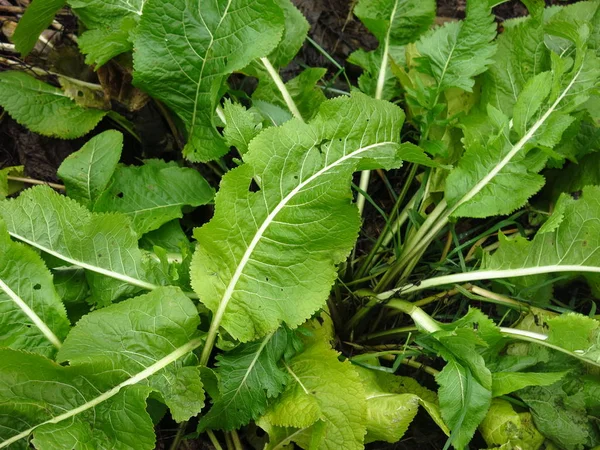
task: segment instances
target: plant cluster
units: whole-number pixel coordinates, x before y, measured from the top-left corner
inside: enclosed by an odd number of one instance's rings
[[[344,69],[333,75],[320,68],[306,68],[285,83],[278,73],[292,61],[307,38],[308,23],[289,0],[33,0],[12,36],[17,50],[27,56],[65,2],[82,23],[77,46],[95,71],[117,60],[133,74],[133,85],[162,105],[174,133],[182,137],[184,162],[148,159],[138,166],[122,164],[123,132],[136,135],[127,118],[89,101],[98,85],[56,73],[44,79],[37,70],[0,72],[0,105],[16,121],[39,134],[67,139],[85,136],[106,116],[120,129],[97,133],[57,170],[65,186],[23,188],[23,167],[0,170],[0,448],[153,450],[157,444],[154,428],[166,414],[181,425],[171,447],[175,450],[184,439],[205,435],[216,448],[255,448],[359,449],[374,441],[399,442],[421,408],[447,437],[445,448],[467,449],[477,430],[489,448],[582,450],[600,447],[600,323],[594,296],[600,294],[600,1],[545,8],[543,0],[524,0],[529,16],[505,21],[500,34],[488,0],[468,0],[465,19],[433,27],[436,7],[434,0],[358,0],[353,12],[380,43],[374,51],[356,50],[347,61],[363,69],[355,87],[333,88]],[[180,219],[200,205],[215,205],[212,219],[189,232]],[[250,93],[230,84],[231,75],[259,80]],[[211,185],[191,163],[219,174],[218,190]],[[375,173],[392,202],[373,197]],[[420,369],[431,378],[428,390],[409,375]],[[363,218],[381,225],[362,229]]]

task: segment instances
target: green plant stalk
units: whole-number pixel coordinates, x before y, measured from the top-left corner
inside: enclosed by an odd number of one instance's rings
[[[411,316],[411,318],[419,328],[431,333],[433,333],[441,330],[441,328],[437,322],[423,310],[417,306],[404,300],[394,299],[387,303],[386,306],[392,308],[397,309]]]
[[[263,64],[279,90],[288,108],[294,117],[302,121],[304,121],[294,101],[282,80],[277,71],[270,62],[267,57],[259,58]]]
[[[212,444],[215,448],[215,450],[223,450],[223,449],[215,435],[213,431],[211,430],[207,430],[206,433],[208,436]]]

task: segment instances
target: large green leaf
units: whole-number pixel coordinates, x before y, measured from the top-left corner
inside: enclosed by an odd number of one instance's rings
[[[161,160],[147,160],[143,166],[118,166],[111,182],[107,189],[100,195],[94,206],[94,211],[103,212],[120,212],[130,216],[134,228],[139,235],[156,229],[173,219],[182,217],[182,208],[189,206],[194,207],[208,203],[214,197],[214,191],[198,171],[190,168],[179,167],[175,162],[167,163]]]
[[[257,418],[265,412],[269,399],[278,396],[283,390],[288,380],[288,372],[281,368],[278,364],[287,348],[290,336],[287,330],[280,328],[277,332],[271,333],[259,341],[241,345],[233,350],[222,354],[217,357],[217,374],[219,378],[219,396],[215,398],[212,408],[200,420],[199,429],[213,428],[230,430],[238,428]]]
[[[92,207],[98,197],[106,188],[114,172],[120,158],[123,144],[123,135],[117,131],[109,130],[98,135],[89,140],[82,148],[65,159],[59,168],[57,174],[64,182],[68,196],[78,201],[88,208]]]
[[[155,285],[147,281],[141,255],[137,242],[137,237],[126,217],[119,214],[94,214],[73,200],[55,193],[50,187],[39,186],[27,190],[16,199],[11,199],[0,202],[0,215],[4,220],[11,236],[70,264],[87,269],[86,275],[96,301],[105,304],[116,298],[132,292],[132,288],[154,289]]]
[[[268,424],[275,432],[271,439],[283,432],[288,436],[287,441],[293,441],[303,448],[336,449],[362,449],[366,430],[365,423],[367,406],[363,387],[359,377],[349,362],[339,362],[337,353],[326,343],[318,341],[308,346],[305,351],[291,359],[287,368],[292,376],[286,390],[269,408],[258,424]],[[284,432],[286,428],[295,428],[293,433]],[[266,448],[275,448],[272,441]]]
[[[4,441],[0,443],[0,448],[19,442],[33,433],[33,443],[38,450],[51,450],[60,448],[155,449],[155,441],[152,422],[146,410],[146,399],[153,390],[170,406],[179,420],[198,413],[203,404],[201,385],[195,357],[191,351],[202,343],[196,332],[199,320],[195,307],[179,290],[167,288],[89,314],[75,327],[65,342],[58,359],[71,359],[70,366],[60,366],[40,356],[6,349],[0,351],[0,403],[2,407],[0,434]]]
[[[499,372],[497,373],[492,373],[492,393],[493,397],[505,395],[529,386],[545,386],[550,385],[560,380],[568,372],[538,372]]]
[[[34,47],[38,40],[40,35],[52,22],[57,12],[66,4],[66,0],[36,0],[31,2],[23,15],[19,21],[12,38],[16,48],[21,54],[24,57],[28,55]]]
[[[403,159],[417,158],[427,161],[414,145],[397,145],[403,112],[394,105],[373,100],[360,93],[350,98],[339,98],[323,103],[317,116],[309,125],[293,119],[280,127],[267,129],[251,141],[249,150],[244,157],[246,164],[230,171],[223,178],[216,199],[215,215],[209,223],[194,231],[198,244],[192,267],[192,285],[204,304],[215,313],[212,334],[220,324],[236,339],[246,341],[258,338],[276,329],[282,321],[293,328],[299,325],[324,304],[336,275],[336,265],[345,259],[356,239],[360,223],[358,212],[351,203],[350,183],[352,174],[357,168],[398,167]],[[258,181],[260,188],[256,193],[248,190],[253,178]]]
[[[448,22],[443,26],[435,29],[423,36],[416,44],[420,55],[417,59],[419,70],[433,77],[436,83],[435,88],[436,95],[451,87],[455,87],[471,91],[474,84],[474,77],[482,73],[493,62],[492,58],[496,50],[495,44],[491,42],[496,35],[496,26],[487,1],[471,0],[467,2],[467,16],[465,20],[460,22]]]
[[[5,223],[0,219],[0,331],[0,346],[29,351],[50,357],[54,355],[70,328],[65,309],[54,287],[51,275],[38,254],[23,244],[12,242],[7,232]]]
[[[242,69],[255,59],[266,56],[275,48],[281,37],[284,19],[282,9],[272,0],[234,0],[227,2],[205,2],[197,0],[178,0],[166,2],[162,0],[147,0],[136,36],[134,62],[134,82],[141,88],[170,107],[180,118],[186,126],[188,138],[183,154],[192,161],[207,161],[223,155],[229,150],[215,127],[213,118],[221,87],[226,77],[234,71]]]
[[[61,90],[43,82],[26,73],[15,71],[0,72],[0,105],[18,122],[32,131],[43,135],[68,139],[80,137],[93,129],[107,112],[95,109],[86,109],[79,106]]]

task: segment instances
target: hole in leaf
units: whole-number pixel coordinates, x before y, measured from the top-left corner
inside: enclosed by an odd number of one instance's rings
[[[84,95],[85,94],[81,91],[78,91],[77,94],[78,97],[83,97]]]
[[[116,194],[116,197],[121,198],[125,197],[124,196],[124,193],[122,192],[120,192]]]
[[[582,190],[578,190],[578,191],[571,192],[571,195],[573,199],[577,200],[581,197],[582,193]]]
[[[34,285],[33,288],[35,290],[39,290],[41,289],[41,285],[38,283]]]
[[[260,188],[253,178],[250,183],[249,188],[250,192],[257,192],[261,189]]]

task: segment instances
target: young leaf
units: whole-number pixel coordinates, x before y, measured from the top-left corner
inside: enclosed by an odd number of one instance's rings
[[[99,197],[94,206],[94,211],[101,212],[120,212],[130,216],[134,228],[139,235],[156,229],[173,219],[182,217],[182,208],[189,205],[194,207],[208,203],[214,197],[214,191],[207,182],[195,169],[180,167],[175,162],[167,163],[161,160],[147,160],[143,166],[118,166],[109,186]]]
[[[208,161],[224,155],[228,149],[215,127],[213,117],[222,83],[231,72],[242,69],[255,59],[265,56],[274,49],[281,37],[284,18],[280,7],[272,0],[234,0],[227,2],[208,3],[199,1],[179,0],[167,2],[160,0],[147,0],[136,36],[134,63],[134,80],[135,84],[170,107],[184,122],[188,135],[188,141],[184,149],[185,156],[192,161]]]
[[[250,111],[246,109],[243,105],[226,100],[224,104],[225,127],[223,133],[227,146],[235,146],[241,155],[245,154],[248,150],[249,142],[261,131],[260,115],[258,118]]]
[[[7,349],[0,350],[0,402],[3,406],[3,413],[0,417],[0,449],[33,435],[33,443],[37,449],[77,448],[83,442],[90,448],[98,448],[151,450],[156,447],[152,421],[146,410],[146,398],[154,390],[168,403],[180,420],[199,412],[203,404],[198,368],[189,366],[196,363],[196,357],[190,352],[203,343],[196,331],[199,321],[195,305],[180,292],[169,287],[89,314],[73,330],[65,342],[59,358],[72,360],[71,366],[60,366],[40,356]]]
[[[164,355],[168,354],[178,347],[197,338],[197,328],[200,322],[196,307],[179,289],[171,287],[162,287],[152,292],[102,309],[83,317],[69,334],[57,356],[57,362],[69,362],[70,366],[85,366],[92,367],[100,374],[108,365],[130,376],[155,363]],[[189,355],[148,378],[148,384],[154,390],[159,393],[176,421],[186,420],[198,413],[203,406],[203,391],[195,355]]]
[[[99,195],[105,190],[114,172],[120,158],[123,144],[123,134],[113,130],[108,130],[90,139],[82,148],[65,159],[59,168],[57,174],[65,184],[67,195],[91,209]]]
[[[43,82],[26,73],[15,71],[0,72],[0,105],[18,122],[32,131],[46,136],[70,139],[82,136],[93,129],[107,112],[95,109],[86,109],[79,106],[59,89]]]
[[[349,362],[339,362],[337,353],[326,343],[318,341],[308,346],[303,352],[291,359],[286,367],[291,376],[287,389],[269,408],[261,421],[281,432],[281,428],[297,428],[296,432],[288,438],[303,448],[313,447],[328,449],[342,448],[347,449],[362,449],[366,431],[365,424],[366,405],[365,392],[357,374]]]
[[[21,53],[22,57],[26,57],[34,47],[43,31],[51,24],[57,12],[66,4],[66,0],[36,0],[30,3],[22,17],[20,19],[13,35],[12,39],[15,44],[16,49]]]
[[[392,443],[398,442],[402,438],[418,411],[419,405],[423,406],[433,419],[445,433],[450,434],[442,419],[436,394],[420,386],[413,378],[395,376],[391,374],[359,367],[354,367],[360,377],[366,392],[367,408],[367,417],[366,422],[367,430],[366,443],[380,440]]]
[[[459,22],[449,22],[423,36],[416,45],[420,55],[417,59],[418,66],[420,71],[433,77],[436,83],[435,91],[437,95],[450,87],[456,87],[470,92],[474,84],[474,77],[484,72],[491,63],[496,47],[492,41],[496,35],[496,26],[487,1],[470,0],[467,4],[466,20]]]
[[[0,215],[4,220],[11,236],[59,259],[87,270],[86,275],[96,301],[105,304],[122,295],[132,292],[132,286],[144,289],[153,289],[157,286],[147,281],[142,263],[142,256],[137,243],[137,237],[126,217],[118,214],[94,214],[73,200],[58,194],[46,186],[39,186],[27,190],[16,199],[11,199],[0,202]]]
[[[355,208],[350,202],[350,176],[357,168],[398,167],[403,157],[421,157],[414,146],[399,146],[397,142],[403,119],[403,112],[393,105],[373,100],[357,93],[351,98],[339,98],[323,103],[316,118],[309,125],[293,119],[280,127],[266,129],[250,143],[250,149],[244,158],[246,164],[227,173],[223,178],[216,199],[215,215],[209,223],[194,231],[198,244],[192,267],[192,284],[195,291],[201,294],[202,302],[215,313],[208,339],[212,339],[221,325],[235,338],[244,341],[256,339],[276,329],[282,321],[292,328],[298,326],[323,305],[336,275],[335,265],[344,260],[351,249],[359,228],[359,217]],[[259,192],[250,192],[248,188],[253,178],[259,182]]]
[[[269,399],[277,396],[283,391],[288,379],[288,372],[277,366],[288,346],[288,331],[280,327],[279,331],[266,335],[262,340],[242,345],[231,351],[224,353],[217,357],[217,374],[219,378],[219,394],[209,412],[202,417],[199,424],[199,431],[206,429],[222,429],[229,430],[238,428],[261,416],[265,412]]]
[[[497,397],[505,395],[529,386],[545,386],[550,385],[558,381],[568,373],[566,372],[541,372],[537,373],[533,372],[500,372],[496,373],[492,373],[492,396]]]
[[[481,433],[489,447],[503,446],[510,445],[506,448],[519,448],[533,450],[539,449],[542,445],[545,439],[534,426],[532,422],[532,418],[530,412],[517,413],[509,402],[499,399],[494,399],[486,416],[479,428]]]
[[[0,219],[0,309],[1,325],[0,346],[37,353],[51,358],[60,346],[70,327],[64,307],[54,288],[51,275],[38,254],[22,244],[12,242],[7,232],[5,223]]]

